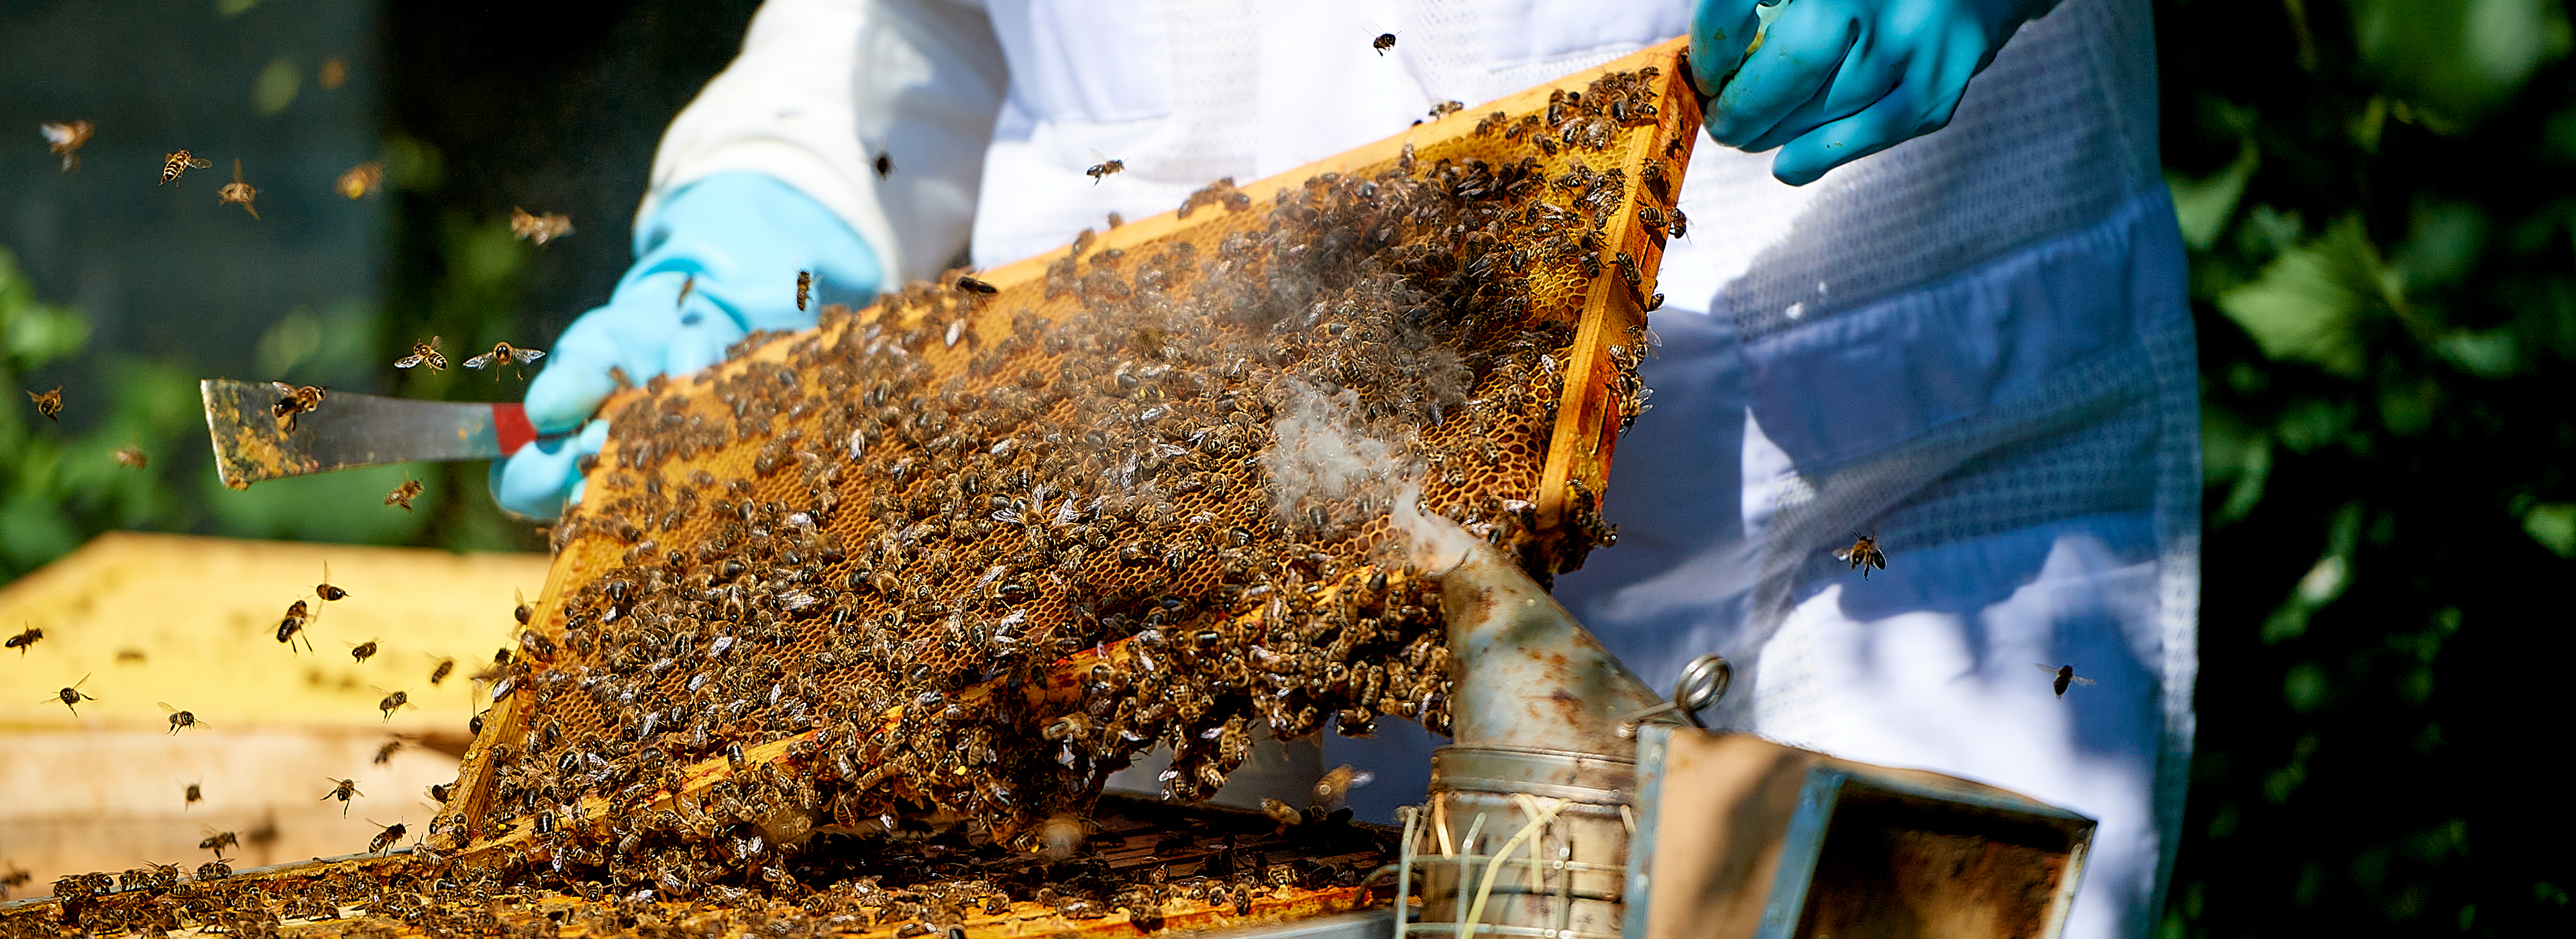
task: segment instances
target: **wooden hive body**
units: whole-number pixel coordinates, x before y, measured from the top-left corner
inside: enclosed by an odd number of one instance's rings
[[[1222,783],[1257,720],[1289,737],[1393,714],[1443,726],[1446,666],[1430,584],[1407,565],[1387,518],[1401,491],[1552,576],[1612,536],[1598,509],[1617,435],[1641,408],[1646,307],[1700,116],[1677,40],[1238,189],[1221,182],[1178,211],[1088,234],[1072,246],[974,276],[993,292],[919,284],[800,333],[756,335],[704,374],[623,391],[604,407],[615,432],[555,537],[559,552],[533,621],[429,844],[477,861],[530,863],[567,851],[577,864],[626,864],[598,846],[634,838],[640,858],[719,828],[792,841],[902,809],[953,810],[1008,836],[1081,803],[1127,755],[1161,743],[1177,749],[1171,795],[1195,799]]]

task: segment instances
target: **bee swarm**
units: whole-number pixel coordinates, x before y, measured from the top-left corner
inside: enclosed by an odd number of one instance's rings
[[[981,838],[1031,848],[1046,818],[1086,811],[1107,775],[1158,744],[1172,751],[1166,798],[1200,800],[1220,787],[1261,727],[1289,739],[1326,728],[1362,735],[1383,715],[1445,729],[1447,665],[1435,587],[1409,566],[1388,514],[1409,485],[1423,508],[1513,552],[1544,577],[1616,537],[1597,509],[1614,434],[1642,411],[1643,312],[1665,232],[1638,219],[1670,209],[1698,116],[1666,45],[1579,81],[1425,127],[1380,160],[1283,184],[1210,185],[1169,216],[1132,223],[1019,266],[913,284],[864,311],[827,307],[817,331],[753,335],[700,377],[652,381],[611,401],[612,438],[589,473],[586,498],[555,531],[557,576],[491,690],[498,705],[428,843],[436,852],[567,882],[718,884],[782,891],[800,882],[788,859],[814,835],[882,831],[884,818],[921,813],[968,819]]]

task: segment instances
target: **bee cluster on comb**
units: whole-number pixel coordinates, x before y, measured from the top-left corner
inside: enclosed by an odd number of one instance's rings
[[[588,471],[587,496],[556,529],[557,573],[493,690],[495,711],[427,840],[431,851],[476,863],[641,884],[682,863],[725,882],[783,887],[796,880],[787,858],[814,835],[882,830],[884,818],[923,813],[966,818],[985,838],[1030,848],[1044,819],[1086,809],[1107,776],[1150,748],[1168,748],[1167,799],[1212,795],[1261,731],[1291,739],[1327,728],[1363,735],[1385,715],[1445,728],[1448,669],[1434,584],[1413,568],[1391,519],[1419,505],[1552,575],[1616,536],[1597,511],[1611,446],[1649,394],[1635,379],[1654,269],[1681,171],[1698,122],[1667,45],[1574,82],[1505,99],[1482,121],[1437,122],[1331,165],[1240,188],[1225,180],[1193,194],[1177,213],[1080,235],[1070,247],[1014,266],[909,285],[861,312],[828,306],[816,331],[749,336],[725,363],[684,381],[657,378],[610,401],[611,440]]]

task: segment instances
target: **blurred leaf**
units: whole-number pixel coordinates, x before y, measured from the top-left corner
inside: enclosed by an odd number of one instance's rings
[[[2481,118],[2516,92],[2540,64],[2565,54],[2570,28],[2559,5],[2545,0],[2351,0],[2355,44],[2364,62],[2401,98],[2416,105],[2428,127],[2450,133]]]
[[[2348,216],[2315,241],[2280,253],[2255,281],[2218,297],[2218,307],[2247,331],[2269,358],[2310,362],[2347,378],[2361,378],[2366,354],[2359,328],[2363,322],[2400,311],[2395,272],[2385,265],[2367,239],[2358,216]]]
[[[262,116],[272,115],[284,110],[292,104],[300,90],[301,74],[297,65],[285,56],[271,59],[255,79],[252,98],[255,110]]]
[[[20,373],[78,352],[86,345],[90,331],[85,316],[75,308],[46,304],[36,299],[33,285],[19,273],[14,253],[0,247],[0,372]]]
[[[2511,332],[2504,330],[2486,331],[2456,331],[2438,340],[2434,348],[2441,356],[2469,372],[2485,378],[2504,378],[2514,374],[2519,364],[2516,339]]]
[[[258,5],[262,0],[217,0],[216,7],[218,14],[223,17],[228,18],[249,11]]]
[[[2239,156],[2227,166],[2205,179],[2196,181],[2169,172],[2166,178],[2186,245],[2194,251],[2206,251],[2212,246],[2233,214],[2248,181],[2260,164],[2260,151],[2250,137],[2244,140]]]
[[[2484,247],[2488,225],[2486,211],[2477,204],[2419,196],[2412,206],[2410,236],[2394,260],[2409,290],[2456,284],[2469,273]]]
[[[2536,541],[2564,558],[2576,558],[2576,503],[2541,503],[2523,512],[2522,523],[2524,529]]]
[[[304,309],[297,307],[264,331],[257,343],[255,357],[258,374],[269,380],[283,380],[292,368],[314,354],[321,347],[322,329],[319,319]]]
[[[222,534],[234,537],[368,544],[400,544],[409,541],[426,524],[430,513],[382,504],[385,496],[408,478],[429,477],[437,468],[397,464],[353,469],[260,482],[243,491],[225,488],[210,465],[204,472],[200,487]],[[424,492],[417,504],[424,509],[436,498],[435,492]]]

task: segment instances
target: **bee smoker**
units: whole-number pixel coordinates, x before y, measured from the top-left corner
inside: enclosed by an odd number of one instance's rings
[[[1685,669],[1671,703],[1650,691],[1509,559],[1480,544],[1441,579],[1452,664],[1452,745],[1434,751],[1427,806],[1408,810],[1398,868],[1398,897],[1420,885],[1421,913],[1395,915],[1395,939],[1421,931],[1563,939],[1793,939],[1800,937],[2054,937],[2062,928],[2089,851],[2094,820],[2014,793],[1931,772],[1864,765],[1742,734],[1709,731],[1695,716],[1724,692],[1731,674],[1722,657],[1704,656]]]
[[[1434,751],[1428,805],[1407,815],[1403,879],[1422,878],[1424,924],[1457,922],[1463,930],[1554,939],[1617,939],[1622,925],[1622,888],[1635,822],[1630,804],[1637,777],[1632,719],[1663,702],[1506,556],[1480,544],[1443,577],[1441,603],[1450,628],[1452,744]]]

